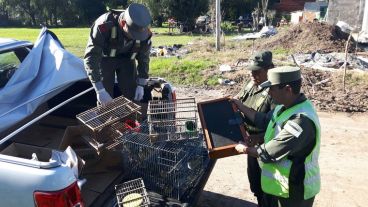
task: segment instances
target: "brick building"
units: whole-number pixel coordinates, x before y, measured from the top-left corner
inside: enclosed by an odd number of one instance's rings
[[[278,12],[291,12],[301,10],[305,9],[304,8],[304,6],[306,2],[314,2],[317,0],[279,0],[279,2],[275,3],[274,4],[272,9],[274,9]]]

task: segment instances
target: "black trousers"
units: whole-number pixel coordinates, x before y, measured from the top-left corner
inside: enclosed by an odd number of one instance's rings
[[[302,198],[292,198],[294,197],[287,198],[283,198],[267,194],[264,194],[265,202],[266,203],[264,203],[266,207],[312,207],[314,202],[315,197],[313,197],[307,200],[305,200]]]
[[[261,187],[261,171],[257,158],[255,158],[251,156],[247,156],[247,166],[248,179],[250,184],[250,188],[254,195],[255,196],[257,197],[258,205],[259,207],[263,207],[264,205],[264,194]]]

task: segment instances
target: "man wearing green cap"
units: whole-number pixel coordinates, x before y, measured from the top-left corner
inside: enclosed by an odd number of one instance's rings
[[[245,83],[243,89],[233,98],[238,99],[239,104],[242,104],[259,112],[266,113],[273,109],[274,105],[271,98],[268,94],[268,88],[259,88],[258,86],[262,83],[267,80],[267,71],[274,67],[272,60],[272,53],[269,51],[264,51],[258,53],[251,58],[251,65],[246,68],[251,72],[251,79]],[[256,157],[247,157],[247,172],[251,190],[257,198],[258,206],[263,207],[265,202],[260,180],[261,178],[261,171]],[[261,139],[257,139],[259,133],[264,133],[265,130],[260,128],[256,127],[254,123],[246,117],[244,117],[245,124],[248,132],[251,136],[248,140],[249,142],[248,144],[253,146],[261,143],[264,141]]]
[[[268,80],[260,85],[263,88],[269,88],[269,93],[275,102],[278,104],[274,110],[266,114],[258,112],[241,104],[236,104],[241,111],[260,128],[266,128],[266,132],[264,136],[264,143],[259,146],[255,147],[246,146],[246,143],[241,143],[236,146],[237,151],[258,158],[261,166],[261,181],[262,189],[267,196],[275,200],[274,202],[268,204],[269,207],[308,207],[313,206],[315,196],[320,190],[320,175],[318,161],[320,145],[320,126],[317,114],[311,102],[300,92],[302,79],[301,78],[300,69],[295,67],[278,67],[268,71]]]
[[[85,68],[90,79],[96,91],[97,99],[100,104],[104,105],[111,101],[114,93],[115,74],[117,78],[119,88],[122,94],[129,99],[139,101],[143,98],[144,92],[144,87],[147,83],[149,67],[151,43],[151,33],[148,28],[151,21],[151,17],[147,8],[141,4],[132,3],[125,11],[120,11],[112,10],[100,16],[94,23],[91,29],[89,38],[85,52],[84,61]]]

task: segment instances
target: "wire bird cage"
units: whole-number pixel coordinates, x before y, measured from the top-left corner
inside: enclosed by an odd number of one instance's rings
[[[207,151],[204,147],[202,139],[187,139],[163,142],[151,143],[148,132],[149,128],[147,123],[142,123],[139,132],[137,131],[125,134],[122,138],[121,147],[123,151],[126,151],[129,157],[129,162],[132,169],[130,175],[133,178],[141,177],[143,178],[148,189],[168,197],[180,200],[182,197],[186,196],[189,190],[196,185],[198,179],[203,173],[208,161]]]
[[[140,106],[134,103],[122,96],[116,98],[111,102],[104,106],[98,106],[81,113],[76,116],[76,117],[83,125],[89,129],[91,133],[88,136],[84,135],[82,136],[92,147],[98,151],[102,148],[109,146],[115,142],[119,141],[119,137],[129,130],[135,127],[140,124],[136,121],[139,117]]]
[[[185,99],[178,99],[174,101],[164,100],[153,100],[149,102],[148,107],[147,114],[149,130],[149,135],[151,142],[167,141],[184,139],[197,138],[198,136],[197,112],[197,108],[196,103],[194,98],[187,98]]]
[[[147,207],[150,205],[150,201],[143,181],[142,178],[137,178],[139,179],[132,180],[115,186],[115,189],[117,200],[119,207],[133,206],[136,207]]]

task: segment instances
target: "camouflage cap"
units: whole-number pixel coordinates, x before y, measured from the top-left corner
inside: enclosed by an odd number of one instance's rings
[[[146,40],[149,37],[150,33],[148,27],[151,22],[152,19],[150,14],[148,10],[144,5],[135,3],[131,3],[128,7],[123,14],[124,15],[123,17],[127,24],[129,33],[131,34],[134,39],[144,41],[142,40]]]
[[[264,51],[259,53],[252,57],[251,61],[252,61],[251,65],[246,68],[249,70],[254,71],[262,69],[267,69],[271,67],[273,65],[272,60],[272,52],[268,51]]]
[[[273,85],[278,85],[283,83],[287,83],[301,79],[301,75],[300,68],[296,67],[286,66],[281,66],[283,67],[279,67],[268,70],[268,80],[259,85],[263,88],[269,87]]]

